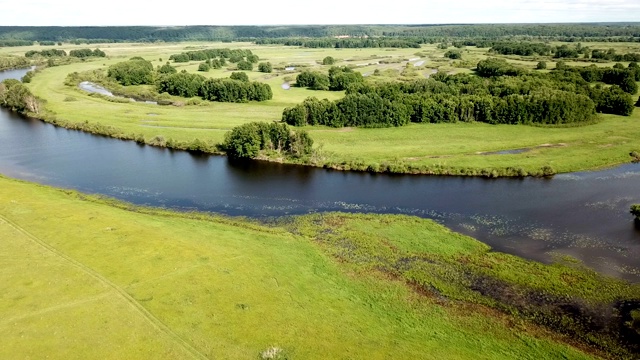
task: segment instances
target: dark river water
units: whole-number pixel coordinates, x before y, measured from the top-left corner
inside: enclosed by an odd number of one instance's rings
[[[477,238],[498,250],[541,261],[550,261],[553,254],[570,255],[601,272],[636,282],[640,280],[640,227],[629,213],[629,204],[640,203],[640,164],[628,164],[609,170],[558,175],[551,179],[492,179],[356,173],[260,162],[232,163],[224,157],[198,155],[147,146],[63,129],[35,120],[22,118],[2,108],[0,112],[0,173],[8,176],[90,193],[102,194],[138,204],[205,211],[254,217],[262,217],[325,211],[336,211],[410,214],[434,219],[455,230]],[[25,70],[0,73],[0,77],[21,77]]]

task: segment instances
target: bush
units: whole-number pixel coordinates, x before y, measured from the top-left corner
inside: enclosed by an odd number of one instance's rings
[[[322,65],[331,65],[335,64],[335,59],[329,55],[322,60]]]
[[[245,60],[244,60],[237,62],[237,68],[240,70],[244,70],[249,71],[253,70],[253,63],[250,62]]]
[[[230,79],[237,80],[245,82],[247,82],[249,81],[249,77],[248,76],[245,72],[232,72],[231,76],[230,74]]]
[[[630,213],[636,217],[636,219],[640,220],[640,204],[633,204],[635,205],[631,205],[630,209]]]
[[[210,65],[205,62],[199,64],[198,71],[204,72],[208,72],[210,69]]]
[[[258,65],[258,71],[266,73],[271,73],[272,71],[272,64],[269,62],[263,62]]]
[[[133,59],[115,64],[109,67],[108,72],[108,76],[114,79],[119,83],[125,86],[134,85],[153,84],[153,73],[154,69],[152,63],[141,58]]]
[[[221,146],[230,158],[256,158],[263,151],[275,151],[289,156],[298,157],[310,154],[312,150],[313,141],[306,132],[301,130],[294,132],[285,124],[258,122],[252,122],[235,127],[229,132],[225,134],[225,140]]]
[[[536,67],[536,69],[540,70],[548,68],[547,67],[547,66],[546,62],[542,61],[538,62],[538,63]]]
[[[444,57],[451,59],[461,59],[462,57],[462,55],[460,51],[458,50],[450,50],[446,52],[445,51]]]

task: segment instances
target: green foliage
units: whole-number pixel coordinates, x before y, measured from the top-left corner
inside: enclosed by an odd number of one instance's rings
[[[204,62],[199,64],[198,71],[204,72],[208,72],[210,69],[210,65],[208,63]]]
[[[579,49],[570,47],[567,45],[561,45],[555,49],[554,58],[577,58],[578,56],[578,50]]]
[[[385,99],[376,94],[350,94],[335,102],[331,102],[325,99],[321,101],[314,97],[308,98],[301,104],[284,110],[282,120],[291,125],[323,125],[335,127],[349,126],[376,127],[403,126],[410,122],[409,108],[403,104]]]
[[[630,208],[630,213],[636,217],[636,219],[640,220],[640,204],[632,204]]]
[[[258,71],[266,73],[271,73],[273,69],[272,66],[273,65],[269,62],[261,62],[258,66]]]
[[[536,69],[541,70],[546,69],[547,67],[547,63],[545,61],[541,61],[537,63]]]
[[[173,74],[177,73],[177,69],[175,67],[171,66],[169,62],[168,62],[160,67],[159,66],[158,73],[161,74]]]
[[[171,95],[186,97],[200,96],[204,99],[209,101],[230,102],[265,101],[271,99],[273,95],[270,85],[258,82],[249,82],[247,76],[246,81],[230,79],[207,79],[200,75],[183,72],[163,77],[157,83],[158,92],[162,93],[165,92]],[[247,74],[239,72],[231,74],[235,78],[244,78]]]
[[[633,99],[629,94],[623,91],[620,87],[615,85],[604,89],[595,88],[591,90],[591,96],[596,103],[596,110],[600,112],[619,115],[628,116],[632,114],[634,107]]]
[[[32,79],[35,75],[36,72],[32,70],[30,71],[29,71],[22,77],[21,81],[24,83],[30,83]]]
[[[329,77],[326,75],[319,72],[305,70],[296,76],[296,86],[301,87],[307,87],[313,90],[329,90]]]
[[[521,69],[519,69],[514,66],[510,64],[504,59],[490,58],[489,59],[481,60],[477,65],[476,70],[478,74],[483,77],[510,76],[517,76],[522,74],[525,72]]]
[[[326,56],[322,61],[322,65],[331,65],[335,64],[335,60],[334,58],[330,56]]]
[[[186,73],[187,72],[179,72],[181,73],[172,74],[164,77],[159,80],[157,84],[157,88],[159,93],[165,92],[175,96],[187,97],[187,98],[199,95],[201,86],[205,79],[202,75]]]
[[[246,82],[249,82],[249,78],[247,74],[244,72],[232,72],[230,76],[230,79]]]
[[[90,49],[76,49],[69,52],[69,56],[78,58],[97,57],[106,57],[106,53],[99,49],[92,50]]]
[[[108,76],[114,79],[123,86],[150,84],[153,84],[154,77],[153,74],[153,66],[150,62],[143,59],[134,59],[122,62],[110,66],[108,70]]]
[[[238,70],[244,70],[249,71],[253,70],[253,63],[249,61],[243,60],[242,60],[238,62],[237,65]]]
[[[0,83],[0,106],[6,107],[18,112],[28,112],[37,113],[39,112],[40,104],[39,100],[34,96],[26,86],[19,81],[14,79],[6,79]]]
[[[401,126],[413,122],[445,123],[478,121],[493,124],[539,124],[552,125],[588,123],[595,119],[596,105],[590,97],[591,93],[579,93],[588,90],[568,87],[566,81],[554,80],[550,77],[492,77],[486,80],[470,75],[449,75],[439,72],[430,79],[403,83],[387,83],[368,85],[358,82],[348,84],[345,98],[332,102],[307,98],[302,104],[284,110],[282,120],[291,125],[310,125],[378,127]],[[486,74],[498,73],[505,67],[502,61],[479,64],[480,71]],[[602,103],[611,103],[609,89],[598,98],[608,99]],[[604,109],[601,105],[601,110],[613,111],[613,107]]]
[[[353,71],[352,69],[346,66],[341,67],[331,67],[329,70],[329,90],[335,91],[339,91],[346,90],[350,86],[358,84],[364,82],[364,79],[361,73]]]
[[[340,91],[345,90],[350,86],[364,82],[364,79],[361,73],[353,71],[352,69],[346,66],[340,67],[334,67],[329,68],[329,73],[328,75],[315,71],[310,71],[306,70],[300,73],[296,78],[296,85],[300,87],[307,87],[313,90],[325,90]]]
[[[25,57],[30,58],[36,57],[38,56],[47,58],[56,57],[63,57],[67,56],[67,52],[61,49],[48,49],[46,50],[39,51],[35,50],[31,50],[25,53]]]
[[[462,58],[462,54],[460,50],[450,50],[446,52],[445,51],[444,57],[451,59],[460,59]]]
[[[169,57],[169,60],[176,62],[203,61],[219,58],[219,60],[224,67],[225,63],[225,59],[233,59],[234,63],[241,61],[246,57],[257,62],[257,58],[249,49],[231,49],[224,48],[220,49],[208,49],[184,52],[179,54],[174,54]]]
[[[551,48],[547,45],[542,43],[518,42],[497,42],[499,43],[494,43],[489,52],[491,52],[503,55],[517,55],[524,56],[543,55],[541,56],[547,55],[551,52]]]
[[[17,68],[21,68],[29,66],[30,62],[27,58],[23,57],[9,56],[0,56],[0,70],[3,70]]]
[[[259,59],[259,57],[257,55],[253,54],[248,54],[246,57],[246,61],[247,61],[253,64],[258,63]]]
[[[230,79],[207,79],[200,85],[199,94],[204,100],[223,102],[234,102],[263,101],[270,100],[273,96],[271,88],[268,84]]]
[[[294,132],[289,129],[286,124],[269,123],[261,122],[252,122],[235,127],[225,135],[225,139],[222,147],[229,157],[234,158],[256,158],[262,150],[273,151],[295,157],[302,157],[311,153],[313,142],[306,132],[301,130]]]

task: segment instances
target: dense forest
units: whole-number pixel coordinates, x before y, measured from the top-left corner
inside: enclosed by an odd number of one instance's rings
[[[516,38],[525,39],[543,39],[565,41],[621,41],[636,42],[640,41],[640,23],[590,23],[588,24],[515,24],[455,25],[325,25],[303,26],[174,26],[162,27],[136,26],[100,27],[96,26],[78,27],[32,27],[10,26],[0,27],[0,46],[16,46],[29,45],[36,41],[43,45],[61,41],[79,43],[123,42],[127,41],[144,42],[164,41],[168,42],[191,41],[227,41],[250,40],[270,38],[333,38],[340,36],[377,38],[385,37],[387,42],[395,38],[412,39],[409,43],[439,42],[449,38],[463,39],[468,38],[488,40]]]
[[[413,122],[429,122],[433,123],[478,121],[493,124],[522,124],[567,125],[593,122],[598,112],[629,116],[635,107],[632,95],[638,92],[636,81],[640,79],[640,67],[634,62],[627,67],[617,66],[610,68],[561,66],[549,73],[532,72],[515,67],[504,60],[491,58],[478,62],[476,75],[438,73],[427,79],[403,83],[399,82],[370,84],[355,80],[345,86],[347,96],[336,101],[320,100],[312,96],[300,104],[284,110],[282,120],[288,124],[297,126],[310,125],[377,127],[401,126]],[[325,84],[328,78],[322,78],[321,74],[301,73],[302,80],[313,79],[313,89],[319,77]]]

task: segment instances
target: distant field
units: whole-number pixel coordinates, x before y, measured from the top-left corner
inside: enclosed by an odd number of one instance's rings
[[[401,78],[424,78],[437,69],[448,72],[469,72],[478,61],[487,57],[487,49],[468,47],[462,50],[463,61],[444,59],[442,49],[427,44],[420,49],[312,49],[271,45],[259,46],[248,43],[168,43],[164,44],[115,44],[91,45],[103,49],[109,58],[44,69],[29,85],[34,93],[48,101],[46,106],[57,118],[78,123],[82,122],[97,123],[114,126],[124,133],[142,136],[147,142],[157,135],[183,142],[190,142],[197,138],[212,145],[221,142],[225,132],[235,126],[252,121],[278,121],[284,108],[298,103],[310,96],[335,100],[344,95],[340,92],[314,91],[293,87],[287,91],[280,86],[287,80],[294,79],[301,65],[326,70],[327,66],[317,65],[326,55],[338,59],[337,65],[351,65],[375,82]],[[307,127],[319,151],[313,162],[319,166],[325,165],[340,168],[363,168],[385,164],[399,164],[398,169],[451,169],[452,173],[472,173],[482,169],[518,168],[534,174],[547,165],[558,173],[605,167],[630,161],[629,152],[640,151],[640,115],[637,110],[631,117],[605,115],[599,124],[573,128],[539,128],[527,126],[472,124],[412,124],[407,127],[379,129],[337,129],[322,127]],[[69,72],[103,68],[133,56],[143,56],[157,66],[165,63],[170,55],[187,50],[212,47],[248,48],[260,57],[260,61],[269,61],[276,67],[299,65],[296,71],[276,71],[272,74],[249,71],[249,78],[270,84],[274,93],[273,100],[249,104],[209,103],[181,107],[161,106],[135,103],[121,104],[90,97],[78,89],[67,87],[62,83]],[[628,43],[584,43],[592,48],[615,48],[618,53],[640,52],[639,45]],[[553,60],[540,57],[507,56],[508,61],[531,69],[535,68],[538,60],[547,60],[551,70],[555,65]],[[30,49],[40,49],[36,47],[0,48],[0,53],[21,54]],[[201,74],[213,77],[228,77],[232,70],[220,69]],[[196,73],[198,61],[185,64],[175,64],[178,69]],[[481,153],[531,148],[519,154],[489,155]],[[64,44],[63,49],[87,47]],[[591,63],[576,61],[570,65],[587,65]],[[391,60],[392,64],[377,64],[381,60]],[[598,63],[598,66],[610,66],[614,63]],[[371,75],[378,68],[380,76]]]
[[[376,273],[364,263],[335,260],[341,247],[314,241],[316,231],[329,235],[313,218],[301,218],[296,235],[280,227],[267,227],[236,219],[214,218],[157,211],[126,210],[78,194],[0,177],[0,358],[39,358],[44,354],[53,359],[86,358],[170,359],[199,358],[260,358],[260,353],[273,347],[283,349],[289,359],[349,358],[354,359],[438,359],[591,358],[582,352],[557,342],[560,336],[480,307],[469,307],[423,295],[398,280]],[[355,241],[361,237],[379,240],[393,249],[445,259],[461,256],[486,260],[483,267],[524,266],[540,276],[530,286],[553,287],[563,293],[569,277],[574,285],[602,281],[588,276],[576,283],[584,275],[561,267],[548,267],[507,256],[486,253],[488,247],[470,238],[455,234],[428,220],[392,216],[354,217],[344,220],[339,216],[327,217],[326,223]],[[605,298],[639,290],[615,283],[601,284],[609,289],[605,295],[585,288],[586,297]]]

